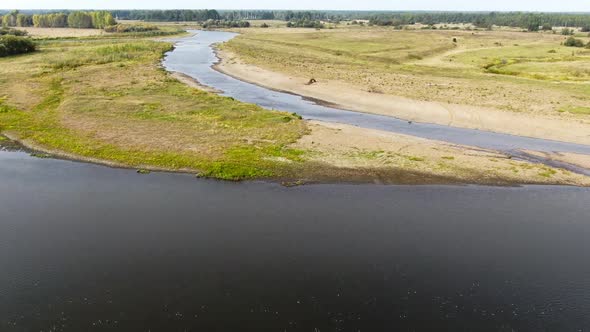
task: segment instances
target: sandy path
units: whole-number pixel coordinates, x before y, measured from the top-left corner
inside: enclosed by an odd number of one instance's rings
[[[234,77],[269,88],[293,93],[314,98],[338,105],[342,108],[360,112],[380,114],[418,122],[425,122],[467,128],[484,130],[517,135],[584,144],[590,144],[590,122],[579,119],[563,119],[558,116],[544,116],[528,113],[520,113],[504,111],[496,109],[455,104],[413,100],[408,98],[369,92],[361,90],[357,87],[338,81],[321,81],[312,85],[306,85],[310,78],[291,76],[243,63],[236,55],[225,51],[221,51],[217,53],[221,60],[216,69]]]

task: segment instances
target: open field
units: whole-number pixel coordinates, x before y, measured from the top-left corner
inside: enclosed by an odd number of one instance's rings
[[[39,41],[39,51],[31,54],[0,59],[0,131],[37,149],[65,157],[141,169],[184,171],[224,179],[266,178],[309,181],[336,181],[398,183],[474,183],[497,184],[532,183],[590,185],[589,178],[562,170],[510,159],[496,153],[403,136],[351,127],[307,122],[292,114],[266,110],[254,105],[246,104],[202,90],[193,81],[164,72],[159,63],[163,54],[171,48],[171,44],[146,38],[119,36],[115,38],[90,37]]]
[[[566,37],[549,33],[527,33],[508,31],[404,31],[375,27],[347,27],[338,29],[317,31],[310,29],[241,29],[242,35],[220,47],[226,60],[221,66],[222,70],[257,83],[322,99],[359,111],[391,115],[412,120],[430,122],[590,144],[590,119],[587,115],[590,102],[590,49],[565,47],[561,44]],[[312,77],[320,82],[311,86],[303,85]],[[255,65],[251,69],[238,65]],[[280,83],[290,81],[292,86]],[[282,79],[272,73],[282,74]]]

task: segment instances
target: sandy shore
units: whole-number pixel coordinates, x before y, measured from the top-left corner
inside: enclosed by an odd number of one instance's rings
[[[244,63],[234,54],[224,50],[217,53],[221,60],[214,68],[233,77],[269,88],[292,93],[324,101],[331,104],[337,105],[341,108],[361,112],[380,114],[418,122],[425,122],[467,128],[484,130],[517,135],[584,144],[590,144],[590,124],[586,121],[571,119],[563,119],[558,116],[545,116],[527,113],[516,113],[496,109],[437,102],[420,101],[384,94],[368,92],[339,81],[321,81],[308,86],[309,77],[302,77],[290,76]]]
[[[431,176],[440,179],[448,178],[457,183],[473,183],[490,185],[539,184],[558,184],[582,186],[590,186],[590,177],[573,173],[563,169],[546,167],[547,165],[516,160],[495,151],[457,145],[388,132],[357,127],[348,125],[313,121],[307,121],[311,132],[299,140],[294,146],[311,152],[308,161],[343,169],[353,169],[360,173],[365,169],[374,172],[374,179],[386,184],[391,174],[417,174],[421,177]],[[427,182],[437,183],[435,179]]]

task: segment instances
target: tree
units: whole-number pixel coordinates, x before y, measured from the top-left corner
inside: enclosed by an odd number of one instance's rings
[[[111,13],[106,11],[95,11],[90,13],[90,15],[92,19],[92,27],[99,29],[102,29],[108,26],[111,26],[116,24],[116,22]]]
[[[77,11],[69,14],[67,18],[67,23],[69,27],[74,28],[92,28],[93,26],[93,19],[91,15],[85,12]]]
[[[19,15],[19,11],[17,10],[15,10],[4,16],[2,18],[2,26],[7,27],[13,27],[17,25],[17,16]]]
[[[17,17],[16,21],[16,25],[19,27],[23,27],[28,26],[27,21],[27,16],[22,14],[18,14]]]

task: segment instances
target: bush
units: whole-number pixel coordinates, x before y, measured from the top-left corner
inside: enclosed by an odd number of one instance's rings
[[[573,37],[569,37],[564,43],[565,46],[570,47],[584,47],[585,43],[581,40]]]
[[[27,31],[20,30],[11,28],[0,28],[0,36],[3,35],[21,36],[25,36],[28,34]]]
[[[561,34],[564,35],[573,35],[574,33],[574,31],[573,30],[568,28],[564,28],[563,30],[562,28]]]
[[[27,38],[8,35],[4,36],[0,36],[0,57],[25,53],[32,52],[36,49],[35,45],[33,41]]]
[[[303,19],[305,20],[291,21],[287,23],[287,27],[292,28],[298,27],[303,28],[310,28],[321,29],[325,28],[324,24],[323,24],[319,21],[313,21],[307,20]]]
[[[145,24],[128,25],[120,24],[116,24],[118,25],[113,25],[105,27],[104,32],[117,33],[139,32],[143,32],[156,31],[160,29],[157,26]]]
[[[250,26],[250,22],[246,21],[242,21],[220,20],[211,20],[211,19],[202,23],[202,27],[206,29],[213,28],[249,28]]]

